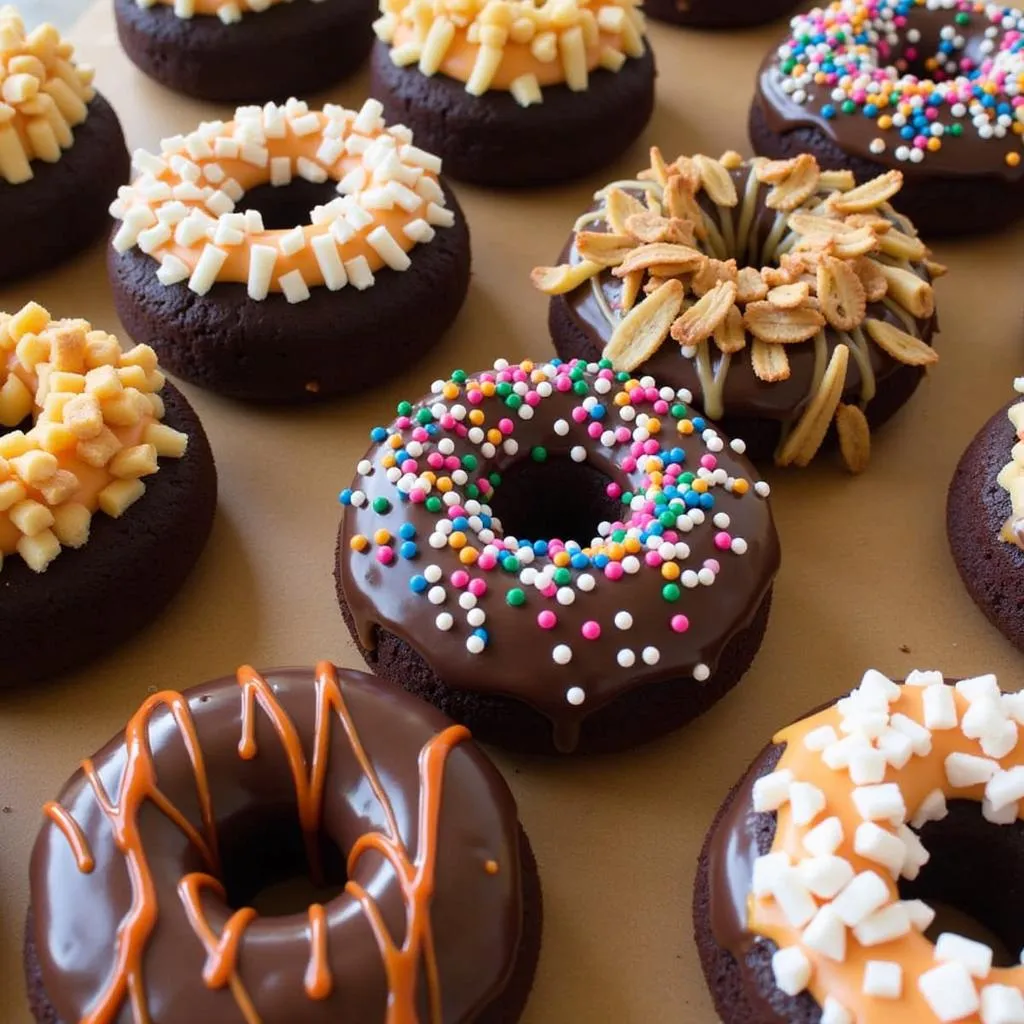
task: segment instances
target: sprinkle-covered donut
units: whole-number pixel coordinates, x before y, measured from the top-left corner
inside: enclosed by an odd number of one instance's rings
[[[112,237],[109,267],[118,313],[135,340],[153,344],[172,373],[234,397],[276,401],[339,395],[380,379],[379,342],[387,338],[396,371],[433,344],[457,313],[469,284],[469,235],[456,200],[438,179],[442,161],[416,146],[407,127],[385,127],[379,102],[368,99],[358,112],[330,104],[316,111],[294,98],[285,104],[238,108],[232,122],[205,122],[189,134],[163,140],[160,155],[137,151],[133,158],[140,175],[120,192],[110,211],[120,222]]]
[[[386,682],[321,661],[315,668],[258,672],[246,665],[233,676],[181,693],[166,691],[149,696],[121,734],[83,764],[51,804],[33,852],[25,963],[31,1005],[36,1020],[102,1024],[124,1020],[170,1024],[241,1020],[266,1024],[325,1024],[343,1019],[368,1024],[496,1024],[518,1020],[532,982],[540,941],[540,890],[533,858],[508,787],[465,730]],[[260,913],[251,903],[266,886],[296,877],[338,894],[286,913]]]
[[[795,0],[644,0],[643,9],[648,16],[657,20],[695,28],[716,29],[742,28],[774,21],[793,9]]]
[[[652,52],[644,37],[644,23],[638,0],[387,0],[375,27],[379,40],[373,51],[371,92],[383,101],[388,118],[410,126],[424,145],[444,158],[447,173],[460,179],[496,186],[535,185],[580,176],[613,160],[641,133],[653,110],[655,68]]]
[[[595,363],[510,364],[499,360],[493,370],[473,375],[458,370],[417,403],[401,402],[394,423],[371,431],[373,445],[340,498],[345,510],[339,534],[336,570],[338,598],[351,634],[370,664],[498,744],[526,750],[594,750],[628,746],[678,726],[699,714],[738,681],[759,648],[779,557],[778,540],[767,503],[768,485],[756,477],[739,440],[729,441],[689,406],[690,394]]]
[[[116,338],[82,320],[55,320],[38,304],[30,303],[13,315],[0,314],[0,640],[6,655],[0,662],[0,686],[22,684],[64,670],[116,645],[159,612],[182,583],[201,552],[211,528],[216,495],[214,464],[202,427],[184,397],[166,383],[153,350],[144,344],[123,352]],[[62,634],[61,644],[52,642],[56,629]]]
[[[750,114],[750,135],[756,152],[778,159],[809,151],[826,167],[849,169],[862,181],[895,167],[908,175],[900,207],[926,233],[933,236],[979,232],[999,228],[1024,214],[1024,10],[978,0],[836,0],[793,18],[788,37],[764,60]]]
[[[0,6],[0,221],[8,238],[18,240],[0,251],[0,281],[25,277],[61,262],[92,244],[107,229],[106,207],[129,173],[129,160],[121,127],[112,108],[93,86],[94,69],[74,62],[74,49],[51,24],[41,25],[28,34],[15,6]]]
[[[872,669],[849,696],[777,733],[724,802],[701,854],[694,903],[696,937],[705,973],[723,1024],[894,1024],[962,1021],[1001,1024],[1024,1020],[1024,971],[1018,958],[1024,938],[1016,895],[1020,860],[1019,812],[1024,793],[1024,751],[1018,729],[1024,722],[1024,696],[1000,692],[995,676],[985,675],[949,685],[938,671],[912,672],[901,686]],[[950,908],[972,918],[992,935],[988,942],[946,928]]]
[[[596,193],[594,205],[578,218],[559,266],[534,269],[533,284],[550,296],[549,327],[556,350],[562,357],[609,358],[615,369],[652,374],[667,385],[692,391],[698,407],[730,433],[744,437],[755,460],[773,455],[778,465],[807,465],[834,430],[848,469],[858,472],[866,467],[870,452],[869,426],[883,423],[907,400],[937,355],[929,345],[937,329],[932,280],[943,273],[908,221],[893,209],[904,178],[895,170],[855,188],[851,173],[822,171],[810,154],[784,161],[744,160],[737,154],[681,156],[669,164],[656,146],[651,151],[651,166],[631,180],[614,181]]]
[[[113,0],[118,34],[126,54],[143,72],[169,88],[196,98],[228,102],[283,100],[291,95],[316,93],[353,74],[363,62],[373,41],[370,28],[377,9],[373,0]]]

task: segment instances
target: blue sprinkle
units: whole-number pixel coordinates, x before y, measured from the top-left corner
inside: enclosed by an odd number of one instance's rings
[[[699,431],[703,431],[707,426],[706,420],[702,416],[697,416],[692,419],[695,430]]]
[[[402,539],[407,540],[414,538],[416,535],[416,527],[411,523],[403,523],[399,530],[399,535]]]
[[[594,566],[599,569],[603,569],[609,562],[609,558],[605,553],[600,553],[594,556],[593,561]]]
[[[543,540],[538,540],[532,543],[532,548],[536,556],[543,556],[547,554],[548,548],[547,542]]]
[[[469,523],[467,517],[463,516],[457,516],[452,522],[453,530],[464,531],[468,528]]]
[[[472,635],[481,639],[485,645],[489,642],[489,635],[487,630],[481,627],[474,629]]]
[[[415,575],[410,580],[409,587],[415,593],[423,593],[428,587],[428,582],[424,576],[420,575]]]
[[[571,564],[574,569],[583,569],[588,567],[590,563],[589,557],[581,552],[571,556]]]
[[[352,495],[352,488],[346,488],[339,493],[339,501],[343,506],[347,506],[351,505]]]
[[[593,419],[598,420],[603,419],[606,413],[605,407],[599,404],[595,404],[590,411],[590,415]]]
[[[373,427],[370,433],[371,440],[377,443],[384,441],[388,435],[387,430],[383,427]]]
[[[701,508],[707,510],[715,506],[715,499],[713,495],[709,493],[704,493],[699,496],[699,504]]]
[[[826,104],[821,107],[820,114],[827,119],[834,119],[837,113],[835,107],[831,104]]]
[[[400,546],[399,552],[402,558],[412,560],[418,555],[418,547],[412,540],[406,541]]]

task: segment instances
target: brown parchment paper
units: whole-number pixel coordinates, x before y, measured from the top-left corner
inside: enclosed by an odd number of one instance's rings
[[[915,667],[943,669],[949,675],[996,671],[1005,687],[1018,688],[1024,661],[969,602],[946,547],[944,497],[957,460],[976,429],[1012,395],[1011,378],[1024,372],[1024,227],[999,236],[933,247],[952,272],[937,284],[941,362],[904,411],[876,436],[870,472],[852,479],[827,457],[806,471],[768,472],[784,554],[767,639],[751,671],[738,688],[695,726],[639,751],[599,760],[530,761],[494,755],[514,790],[541,869],[546,934],[526,1024],[709,1022],[715,1020],[691,938],[689,893],[703,833],[730,785],[773,731],[815,704],[855,684],[869,665],[898,676]],[[120,729],[151,688],[186,688],[250,662],[263,667],[329,658],[358,667],[336,607],[331,574],[338,489],[348,484],[372,424],[387,421],[398,399],[414,397],[453,368],[477,369],[499,357],[550,356],[545,298],[531,290],[527,275],[532,265],[555,260],[575,215],[606,180],[646,165],[646,146],[657,142],[667,154],[749,150],[744,126],[755,70],[781,26],[744,33],[701,34],[652,24],[650,32],[660,68],[658,109],[644,136],[617,165],[576,184],[541,192],[493,193],[458,185],[473,234],[474,280],[459,321],[434,353],[391,384],[339,405],[294,412],[249,409],[185,387],[208,430],[219,466],[220,504],[212,541],[185,589],[153,628],[85,671],[25,693],[0,694],[0,1022],[28,1024],[21,959],[29,854],[44,803],[79,764]],[[119,50],[108,1],[88,12],[71,36],[121,117],[131,147],[155,148],[160,138],[230,111],[172,95],[136,71]],[[81,316],[117,331],[99,246],[67,267],[0,291],[0,308],[12,310],[35,298],[58,316]],[[366,91],[365,75],[321,98],[358,107]]]

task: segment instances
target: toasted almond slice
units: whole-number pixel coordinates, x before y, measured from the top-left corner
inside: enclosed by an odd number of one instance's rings
[[[910,271],[880,263],[879,266],[888,283],[888,295],[914,316],[920,318],[930,318],[934,312],[934,292],[929,282]]]
[[[794,273],[787,267],[770,267],[766,266],[761,269],[760,275],[765,285],[770,289],[794,283]]]
[[[643,213],[633,214],[626,218],[627,233],[633,238],[641,243],[668,242],[693,246],[695,239],[692,223],[678,218],[668,218],[647,211]]]
[[[664,192],[665,205],[670,217],[692,223],[694,233],[697,239],[707,239],[707,230],[702,211],[694,196],[680,177],[672,176]]]
[[[611,272],[616,276],[623,277],[634,270],[670,266],[674,268],[672,275],[699,268],[706,258],[702,253],[692,247],[670,243],[653,243],[634,248],[624,262]]]
[[[669,176],[669,168],[658,146],[652,146],[650,149],[650,167],[649,172],[642,172],[643,176],[650,180],[655,180],[663,187],[667,184]]]
[[[737,271],[735,259],[723,261],[710,257],[705,263],[693,276],[691,280],[691,287],[696,295],[703,296],[721,281],[737,281]]]
[[[840,403],[836,411],[835,418],[840,451],[847,469],[852,473],[861,473],[866,469],[870,459],[870,432],[868,422],[864,413],[858,406]]]
[[[767,160],[759,161],[755,168],[755,174],[759,182],[767,184],[777,184],[783,181],[793,173],[797,165],[796,157],[784,160]]]
[[[723,167],[730,171],[739,169],[743,165],[744,160],[741,154],[733,150],[726,150],[719,159]]]
[[[685,156],[679,156],[674,162],[670,170],[670,182],[673,177],[680,176],[682,187],[692,195],[700,188],[700,173],[692,158]]]
[[[874,213],[864,213],[846,215],[843,222],[854,229],[862,227],[868,227],[877,235],[887,234],[894,228],[893,223],[887,219]]]
[[[838,233],[828,238],[828,244],[833,255],[845,259],[852,259],[876,250],[879,243],[877,236],[868,228],[862,227],[852,232]],[[795,250],[821,248],[820,236],[809,235],[801,237],[794,247]]]
[[[607,194],[605,198],[605,217],[612,231],[617,234],[627,234],[626,221],[629,216],[636,214],[647,214],[647,209],[638,198],[622,189],[613,187]]]
[[[813,279],[818,267],[822,261],[830,256],[831,246],[822,249],[797,251],[783,254],[780,261],[780,269],[788,273],[790,282],[806,278]]]
[[[903,173],[897,170],[891,170],[833,199],[832,204],[833,208],[842,213],[859,213],[874,209],[886,202],[898,193],[903,184]]]
[[[876,261],[868,257],[859,257],[851,263],[865,290],[865,297],[868,302],[878,301],[886,295],[888,287],[888,282]]]
[[[849,348],[845,345],[838,345],[833,352],[818,389],[809,402],[803,414],[776,455],[776,463],[781,466],[795,465],[806,466],[818,451],[825,437],[842,395],[849,359]]]
[[[737,291],[735,283],[731,281],[722,281],[704,295],[692,306],[685,311],[671,326],[671,336],[683,346],[694,346],[710,337],[726,317],[733,305]]]
[[[948,273],[948,266],[926,258],[924,265],[930,276],[933,280],[941,277]]]
[[[748,331],[762,341],[778,344],[794,344],[809,340],[825,323],[825,319],[820,312],[807,306],[803,306],[789,310],[780,310],[767,301],[747,304],[744,316],[744,323]]]
[[[829,323],[838,330],[848,331],[861,324],[866,312],[866,292],[856,272],[849,262],[826,256],[818,265],[816,279],[816,290],[821,309]]]
[[[703,154],[697,154],[692,158],[700,174],[701,186],[715,204],[721,207],[735,207],[738,203],[738,198],[735,186],[731,176],[724,166],[718,161]]]
[[[742,313],[738,306],[733,305],[728,311],[725,317],[714,331],[713,337],[716,345],[723,354],[733,354],[742,350],[746,344],[746,333],[743,326]],[[785,350],[779,346],[773,346],[785,355]]]
[[[752,342],[751,349],[751,361],[753,370],[757,378],[767,383],[773,383],[789,379],[790,373],[790,365],[784,346],[769,344],[755,338]]]
[[[683,285],[685,295],[686,285],[682,280],[672,275],[653,275],[648,277],[642,288],[645,295],[651,295],[660,288],[662,284],[669,280],[676,280]],[[643,274],[643,271],[637,272]]]
[[[882,252],[896,259],[904,259],[910,261],[922,261],[928,254],[928,250],[922,241],[918,238],[895,229],[891,229],[882,236],[879,241],[879,247]]]
[[[611,361],[615,369],[630,372],[647,360],[665,341],[672,323],[678,315],[683,300],[684,290],[680,282],[672,280],[665,282],[651,295],[632,309],[617,326],[603,352],[603,357]]]
[[[765,299],[768,292],[768,287],[763,280],[759,271],[755,268],[747,266],[739,269],[737,276],[737,302],[744,305]]]
[[[805,280],[796,283],[779,285],[773,288],[768,292],[767,301],[778,309],[793,309],[801,305],[808,299],[810,292],[809,285]]]
[[[868,317],[864,324],[868,334],[875,343],[896,360],[906,365],[921,366],[931,365],[938,361],[938,353],[922,341],[888,322]]]
[[[848,191],[855,187],[855,179],[853,173],[848,170],[825,170],[820,173],[819,188],[831,190]]]
[[[788,227],[797,234],[813,236],[823,235],[829,238],[852,234],[856,231],[855,227],[847,224],[843,221],[819,214],[815,214],[797,211],[791,214],[788,220]]]
[[[584,260],[574,265],[566,264],[553,267],[537,267],[532,270],[530,275],[533,286],[548,295],[564,294],[573,290],[596,274],[602,269],[601,265]]]
[[[636,246],[635,240],[629,235],[622,235],[603,232],[582,231],[575,234],[575,247],[583,259],[607,268],[619,265]]]
[[[785,179],[774,186],[765,199],[765,205],[771,209],[790,211],[795,209],[809,198],[818,189],[819,171],[816,159],[808,154],[800,154],[794,161],[795,165],[793,170]]]
[[[643,283],[644,271],[638,270],[627,275],[623,280],[623,286],[619,301],[619,307],[622,312],[626,313],[633,308]]]

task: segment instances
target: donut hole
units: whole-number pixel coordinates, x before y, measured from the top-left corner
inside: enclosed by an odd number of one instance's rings
[[[915,881],[900,880],[899,887],[901,899],[922,899],[937,912],[936,918],[926,935],[934,942],[943,931],[953,931],[992,946],[995,966],[1017,966],[1024,943],[1024,917],[1019,911],[1024,895],[1024,824],[996,825],[983,819],[980,804],[972,801],[949,802],[949,814],[941,821],[927,823],[918,834],[932,857]]]
[[[295,178],[288,185],[274,186],[269,184],[257,186],[247,191],[236,204],[235,212],[243,212],[249,209],[258,210],[262,215],[264,226],[267,230],[284,230],[309,223],[311,211],[317,206],[325,205],[338,197],[335,182],[313,183],[301,178]]]
[[[261,916],[284,916],[305,912],[311,903],[326,904],[342,892],[347,879],[344,853],[323,832],[318,836],[316,848],[320,870],[315,874],[308,857],[296,807],[292,805],[260,810],[237,818],[221,829],[220,840],[222,869],[221,876],[226,892],[226,901],[232,910],[253,906]]]
[[[502,472],[502,481],[495,489],[490,501],[492,512],[501,521],[502,533],[522,541],[550,540],[575,541],[586,547],[598,534],[598,525],[603,521],[616,521],[621,515],[621,504],[606,492],[612,478],[590,465],[577,463],[566,457],[552,457],[543,462],[525,459],[514,462]]]

